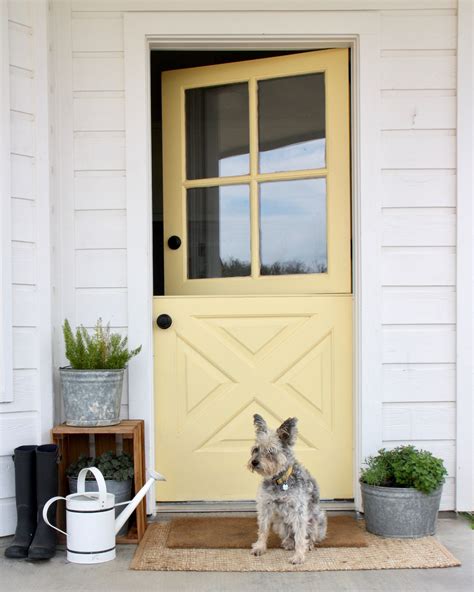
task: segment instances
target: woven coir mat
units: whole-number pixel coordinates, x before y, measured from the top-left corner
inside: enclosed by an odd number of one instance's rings
[[[167,571],[240,572],[302,572],[397,569],[418,568],[443,568],[459,566],[460,562],[433,536],[416,539],[385,539],[366,532],[363,521],[357,521],[356,525],[362,531],[367,547],[333,547],[317,548],[307,553],[305,564],[299,565],[292,565],[289,560],[294,552],[281,549],[269,549],[261,558],[251,555],[249,549],[236,549],[170,548],[166,546],[171,528],[171,522],[150,524],[137,550],[130,566],[132,570]]]
[[[184,517],[172,520],[166,544],[167,548],[226,549],[249,549],[256,540],[257,536],[257,522],[255,517]],[[358,527],[355,519],[350,516],[335,516],[328,519],[327,537],[317,547],[363,547],[367,545],[363,531]],[[279,548],[281,543],[280,538],[273,532],[269,535],[268,548]]]

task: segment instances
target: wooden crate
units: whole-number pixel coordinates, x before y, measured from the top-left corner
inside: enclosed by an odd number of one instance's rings
[[[123,450],[132,456],[134,464],[134,477],[132,489],[132,495],[136,494],[146,482],[144,448],[144,420],[124,420],[120,424],[106,427],[73,427],[62,424],[54,427],[51,432],[53,442],[59,446],[60,459],[58,468],[59,484],[59,495],[66,496],[69,492],[66,470],[69,465],[77,460],[80,455],[90,456],[95,447],[96,456],[108,451],[117,451],[117,444],[121,445]],[[122,537],[117,537],[117,543],[138,543],[142,538],[147,527],[146,514],[146,501],[144,497],[130,518],[130,526],[128,534]],[[58,523],[64,529],[65,523],[64,503],[59,502],[58,507]]]

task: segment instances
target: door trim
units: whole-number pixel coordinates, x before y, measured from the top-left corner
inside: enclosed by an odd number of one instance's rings
[[[277,49],[308,49],[347,47],[351,49],[352,218],[353,232],[354,350],[354,485],[356,509],[360,510],[361,503],[357,477],[363,458],[377,451],[382,442],[382,387],[381,372],[382,350],[381,315],[381,213],[379,200],[381,181],[380,155],[381,149],[379,117],[380,113],[380,13],[344,11],[335,12],[307,11],[286,13],[283,28],[281,14],[270,11],[254,12],[249,19],[245,12],[162,12],[158,10],[152,13],[124,13],[126,124],[128,310],[128,334],[131,343],[142,343],[142,353],[129,364],[129,417],[144,417],[146,425],[146,459],[150,468],[155,464],[153,412],[153,355],[152,280],[150,92],[149,67],[151,49]],[[148,495],[148,510],[155,513],[154,496]],[[247,31],[243,35],[234,31]]]

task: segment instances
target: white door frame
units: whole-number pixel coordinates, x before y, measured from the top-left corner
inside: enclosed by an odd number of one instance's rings
[[[262,12],[168,12],[155,11],[147,13],[124,13],[125,64],[127,205],[128,327],[129,342],[142,344],[142,353],[129,364],[129,416],[145,418],[146,430],[146,455],[148,466],[155,466],[153,411],[153,328],[155,320],[152,316],[152,229],[150,81],[150,49],[312,49],[348,46],[352,51],[352,169],[354,324],[354,489],[356,509],[361,508],[358,480],[359,468],[364,457],[377,451],[382,442],[382,394],[381,367],[382,357],[381,308],[381,205],[380,201],[381,167],[379,56],[380,52],[380,14],[373,12],[332,12],[306,11],[281,13],[268,11]],[[149,497],[149,510],[154,511],[154,499]]]

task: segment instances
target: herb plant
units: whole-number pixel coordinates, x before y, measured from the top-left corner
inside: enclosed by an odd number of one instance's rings
[[[378,455],[366,458],[366,467],[361,470],[360,482],[370,485],[388,487],[411,487],[425,493],[431,493],[440,487],[443,483],[447,472],[441,459],[434,457],[429,451],[419,450],[410,445],[398,447],[392,450],[380,449]]]
[[[128,454],[123,452],[117,455],[111,451],[107,451],[98,457],[88,457],[81,455],[78,460],[67,468],[66,473],[69,477],[77,478],[79,473],[83,468],[96,467],[100,470],[106,480],[126,481],[133,478],[134,474],[133,462],[132,457]],[[89,480],[94,479],[93,473],[88,473],[85,478]]]
[[[74,335],[68,320],[64,321],[63,329],[66,356],[70,363],[72,368],[77,369],[123,369],[132,357],[136,356],[141,350],[141,346],[129,352],[127,337],[123,337],[117,333],[110,333],[110,322],[104,327],[100,318],[99,318],[91,335],[82,325],[77,328]]]

